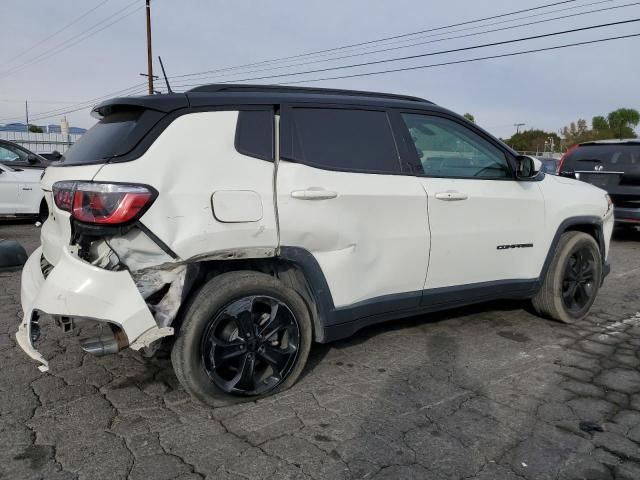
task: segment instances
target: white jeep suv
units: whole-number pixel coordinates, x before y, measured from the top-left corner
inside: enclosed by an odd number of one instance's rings
[[[65,155],[63,163],[48,168],[41,182],[51,213],[42,227],[42,244],[27,261],[22,276],[23,321],[16,336],[21,347],[46,370],[47,361],[34,347],[47,318],[68,330],[78,320],[102,323],[107,334],[81,341],[84,349],[99,356],[128,347],[152,351],[162,337],[175,336],[171,357],[177,377],[191,394],[212,406],[271,394],[292,386],[303,370],[312,342],[332,342],[374,323],[495,299],[531,299],[540,315],[570,323],[586,316],[608,269],[606,261],[613,223],[612,206],[604,191],[585,183],[540,173],[533,158],[521,157],[486,132],[457,115],[420,98],[378,93],[270,86],[208,85],[180,94],[119,98],[102,103],[93,110],[99,121]]]

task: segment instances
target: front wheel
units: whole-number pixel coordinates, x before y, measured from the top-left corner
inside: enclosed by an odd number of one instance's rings
[[[593,237],[583,232],[572,231],[563,234],[558,244],[555,255],[547,272],[541,289],[532,300],[534,308],[540,315],[552,318],[567,323],[573,323],[586,317],[597,295],[602,277],[602,259],[600,250],[598,245]]]
[[[220,406],[263,397],[288,388],[297,380],[306,362],[311,345],[312,331],[309,311],[304,301],[297,293],[269,275],[247,271],[226,273],[212,279],[199,291],[186,310],[184,322],[172,351],[172,362],[176,376],[189,393],[211,406]]]

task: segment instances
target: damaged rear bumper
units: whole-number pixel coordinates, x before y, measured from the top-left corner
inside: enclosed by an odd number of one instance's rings
[[[30,357],[40,363],[40,371],[48,371],[48,363],[40,353],[33,347],[32,336],[32,321],[42,314],[60,317],[81,318],[113,324],[121,329],[127,337],[129,345],[134,349],[139,349],[162,337],[173,334],[173,329],[169,327],[159,328],[145,301],[127,270],[111,271],[96,267],[80,259],[65,247],[59,260],[45,278],[41,266],[41,248],[37,249],[29,258],[22,271],[21,301],[24,316],[16,334],[17,343]]]

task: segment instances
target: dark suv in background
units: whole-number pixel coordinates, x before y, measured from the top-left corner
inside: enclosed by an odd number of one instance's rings
[[[590,183],[607,191],[612,199],[614,206],[614,215],[616,224],[635,225],[640,226],[640,139],[610,140],[588,142],[577,145],[568,150],[560,162],[559,175],[578,179]]]

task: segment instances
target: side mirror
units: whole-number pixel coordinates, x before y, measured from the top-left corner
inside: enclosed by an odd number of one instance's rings
[[[32,165],[37,164],[41,163],[40,162],[39,158],[36,155],[30,154],[27,157],[27,162]]]
[[[517,164],[517,169],[516,174],[518,178],[526,179],[535,177],[539,172],[543,164],[539,160],[529,156],[519,156],[516,158]]]
[[[62,158],[62,154],[59,151],[55,150],[51,152],[51,154],[56,160],[60,160],[58,159]]]

